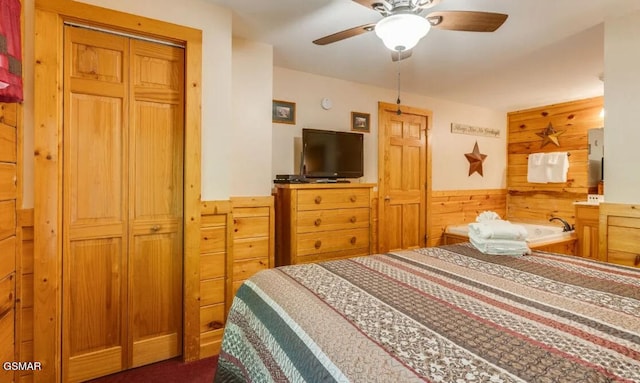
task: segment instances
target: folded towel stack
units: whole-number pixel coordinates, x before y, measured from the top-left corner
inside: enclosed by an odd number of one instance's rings
[[[497,219],[491,220],[483,220],[479,222],[469,224],[469,238],[472,245],[480,251],[487,254],[498,255],[509,255],[518,256],[532,253],[526,242],[527,233],[525,228],[520,225],[513,224],[508,221]]]

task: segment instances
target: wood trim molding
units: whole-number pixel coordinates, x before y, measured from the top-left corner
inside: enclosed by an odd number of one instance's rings
[[[201,166],[201,98],[202,32],[198,30],[68,0],[35,0],[35,66],[34,121],[35,131],[34,154],[35,158],[34,233],[34,296],[34,360],[42,361],[43,369],[37,373],[37,382],[57,382],[61,381],[60,356],[61,323],[62,195],[62,82],[63,22],[69,20],[179,42],[185,44],[185,130],[184,189],[184,278],[183,358],[187,361],[199,359],[199,261]]]

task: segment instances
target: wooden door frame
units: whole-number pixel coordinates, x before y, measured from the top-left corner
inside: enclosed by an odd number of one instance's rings
[[[34,67],[35,83],[34,106],[34,194],[34,358],[43,364],[43,370],[35,373],[38,382],[57,382],[61,381],[62,219],[62,193],[63,73],[63,26],[65,21],[73,21],[134,34],[176,42],[185,45],[185,100],[184,197],[183,220],[184,225],[183,256],[183,358],[187,361],[199,359],[199,273],[201,165],[201,99],[202,31],[195,29],[68,0],[35,0],[35,60]]]
[[[383,116],[384,112],[396,113],[399,108],[402,114],[409,114],[422,116],[426,117],[427,123],[425,134],[425,150],[426,162],[425,166],[426,176],[426,183],[424,191],[425,195],[425,234],[427,237],[425,245],[429,244],[428,234],[431,223],[432,179],[432,167],[431,163],[432,153],[431,148],[432,118],[432,113],[430,110],[413,107],[382,102],[378,103],[378,229],[378,241],[384,241],[383,237],[385,222],[384,202],[385,192],[383,180],[384,172],[384,141]],[[377,248],[380,249],[379,243]]]

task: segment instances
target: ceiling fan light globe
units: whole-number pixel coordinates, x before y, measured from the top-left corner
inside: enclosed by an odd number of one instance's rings
[[[375,27],[376,34],[383,42],[388,49],[395,51],[402,51],[412,49],[429,31],[431,26],[428,20],[415,14],[406,13],[392,15],[384,18],[377,23]]]

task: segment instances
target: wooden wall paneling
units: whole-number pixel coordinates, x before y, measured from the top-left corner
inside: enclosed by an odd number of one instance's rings
[[[17,157],[17,113],[17,105],[1,103],[0,108],[0,346],[0,362],[16,360],[17,347],[15,325],[16,312],[15,308],[16,296],[16,255],[17,251],[16,236],[16,215],[17,181],[16,167]],[[13,371],[2,368],[0,372],[0,381],[5,382],[13,381],[16,375]]]
[[[4,124],[11,127],[16,127],[18,123],[18,105],[20,104],[14,103],[0,103],[0,124]],[[16,149],[15,144],[15,140],[14,142],[13,151],[17,150]],[[6,148],[11,149],[11,146]]]
[[[16,236],[11,236],[0,240],[0,278],[7,276],[16,271],[16,267],[15,258],[16,248]]]
[[[570,193],[562,194],[562,192],[537,191],[531,192],[522,192],[510,191],[507,199],[509,219],[522,222],[537,222],[547,224],[550,218],[555,217],[561,217],[571,223],[575,221],[575,209],[573,204],[576,200],[576,196]],[[584,199],[586,201],[586,194]]]
[[[0,348],[0,361],[4,362],[6,361],[14,361],[14,324],[15,320],[14,315],[14,310],[12,309],[0,313],[0,345],[4,346]],[[12,382],[14,377],[14,372],[10,370],[5,370],[4,368],[0,368],[0,382]],[[0,290],[3,289],[3,283],[0,281]],[[3,295],[5,291],[0,291]],[[13,282],[12,278],[11,282]]]
[[[16,162],[17,154],[17,141],[16,128],[7,124],[3,122],[0,122],[0,160],[2,162]],[[0,104],[0,108],[1,107],[9,104]],[[0,121],[1,121],[2,116],[0,116]]]
[[[502,189],[487,189],[485,190],[468,190],[446,191],[436,191],[432,192],[432,202],[430,206],[432,221],[429,233],[433,245],[443,245],[443,234],[447,226],[474,222],[477,215],[484,211],[494,211],[502,217],[506,217],[506,190]]]
[[[206,201],[201,203],[201,224],[198,290],[199,294],[198,328],[199,344],[199,357],[203,358],[219,354],[228,304],[226,301],[226,297],[231,289],[230,269],[231,263],[228,259],[233,249],[232,232],[232,216],[231,203],[227,201]]]
[[[60,297],[61,221],[61,178],[60,150],[62,111],[62,69],[59,65],[62,60],[62,21],[68,19],[184,43],[187,67],[185,75],[185,109],[184,208],[184,269],[183,358],[187,361],[199,358],[199,274],[200,198],[201,83],[202,31],[68,0],[35,0],[35,75],[34,112],[35,139],[34,146],[35,163],[34,202],[35,213],[34,274],[35,285],[34,357],[43,363],[43,370],[39,372],[36,380],[43,382],[60,382]]]
[[[261,270],[274,267],[275,263],[274,255],[275,245],[275,226],[274,199],[273,195],[263,197],[231,197],[233,220],[233,228],[232,277],[232,287],[227,296],[227,308],[229,307],[235,293],[241,284],[252,275]]]
[[[584,201],[589,193],[588,178],[588,129],[603,127],[603,121],[599,114],[605,102],[602,97],[593,98],[546,106],[508,113],[508,123],[507,218],[516,221],[545,222],[552,217],[561,217],[573,224],[575,218],[573,203],[577,201]],[[569,160],[570,165],[567,175],[567,183],[528,183],[527,178],[527,162],[530,154],[535,153],[561,152],[566,151],[570,153]],[[550,143],[542,147],[543,140],[539,135],[550,123],[556,131],[564,131],[559,137],[560,146]]]
[[[33,213],[33,209],[19,209],[17,213],[16,242],[17,245],[16,252],[16,325],[15,329],[16,335],[16,360],[27,361],[33,361],[33,325],[34,321],[33,302]],[[18,371],[18,381],[33,380],[33,371]]]

